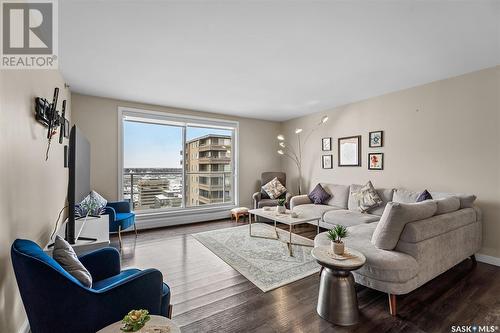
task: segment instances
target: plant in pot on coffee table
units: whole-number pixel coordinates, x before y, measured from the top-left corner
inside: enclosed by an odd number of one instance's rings
[[[335,255],[343,255],[344,253],[344,244],[342,240],[348,236],[348,232],[347,227],[343,226],[344,225],[337,224],[330,230],[329,230],[327,235],[328,237],[331,241],[331,248]]]
[[[281,214],[284,214],[286,211],[286,206],[285,208],[286,200],[285,198],[280,198],[282,199],[278,199],[278,204],[276,208],[277,212]]]

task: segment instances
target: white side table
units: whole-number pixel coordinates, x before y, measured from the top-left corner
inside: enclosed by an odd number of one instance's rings
[[[138,333],[156,333],[161,331],[155,329],[155,327],[159,327],[166,328],[168,333],[180,333],[181,331],[179,327],[171,320],[163,316],[151,315],[150,320],[146,323],[144,327],[135,332]],[[124,333],[120,328],[124,326],[121,321],[120,321],[103,328],[96,333]]]
[[[355,282],[351,271],[358,269],[364,265],[366,261],[365,257],[361,252],[347,247],[344,251],[354,256],[353,258],[342,260],[335,259],[330,253],[330,246],[320,246],[313,249],[311,253],[318,263],[324,267],[322,270],[319,291],[317,309],[318,314],[326,320],[335,324],[345,326],[353,325],[358,322],[359,314],[357,299],[357,295],[354,287]]]
[[[78,255],[105,247],[109,246],[110,242],[109,235],[109,215],[101,215],[99,218],[95,217],[88,217],[84,224],[84,219],[75,220],[75,229],[76,233],[84,237],[93,238],[97,239],[95,241],[83,240],[78,240],[72,246],[76,254]],[[53,239],[45,246],[44,250],[48,255],[52,255],[53,247],[47,247],[52,244],[56,234],[64,238],[66,225],[67,221],[64,221],[64,223],[60,224]]]

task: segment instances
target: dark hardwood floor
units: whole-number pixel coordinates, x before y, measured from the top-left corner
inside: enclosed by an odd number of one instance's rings
[[[470,259],[465,261],[410,294],[398,297],[398,317],[389,316],[387,295],[358,285],[357,289],[360,311],[360,323],[350,327],[335,326],[320,318],[315,310],[320,277],[316,274],[266,293],[263,292],[193,238],[190,234],[210,230],[237,226],[235,222],[225,220],[141,231],[136,239],[133,233],[125,233],[123,238],[122,267],[155,268],[160,269],[172,290],[173,319],[185,332],[451,332],[451,325],[500,325],[500,267],[479,263],[473,270]],[[317,234],[313,225],[300,225],[294,232],[312,239]],[[118,237],[112,237],[112,245],[118,248]]]

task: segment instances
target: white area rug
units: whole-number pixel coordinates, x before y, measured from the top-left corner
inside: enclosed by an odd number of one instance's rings
[[[293,257],[289,256],[288,246],[285,242],[289,236],[289,232],[278,229],[279,240],[250,237],[248,224],[243,226],[214,230],[191,235],[195,238],[228,264],[265,292],[298,280],[319,271],[319,266],[311,256],[312,247],[293,245]],[[255,222],[252,226],[252,235],[275,237],[274,226]],[[314,241],[292,233],[292,242],[312,245]]]

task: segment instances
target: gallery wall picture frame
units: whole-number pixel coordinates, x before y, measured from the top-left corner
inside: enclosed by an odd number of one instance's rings
[[[325,169],[332,169],[333,167],[333,155],[322,155],[322,168]]]
[[[371,170],[383,170],[384,168],[384,153],[369,153],[368,156],[368,169]]]
[[[322,151],[331,151],[332,149],[332,138],[330,137],[324,137],[326,138],[322,138]]]
[[[338,138],[338,167],[345,167],[352,166],[357,167],[361,166],[361,135],[353,136]]]
[[[369,132],[369,147],[372,148],[378,148],[383,147],[384,141],[384,131],[380,130],[381,131],[375,131]]]

